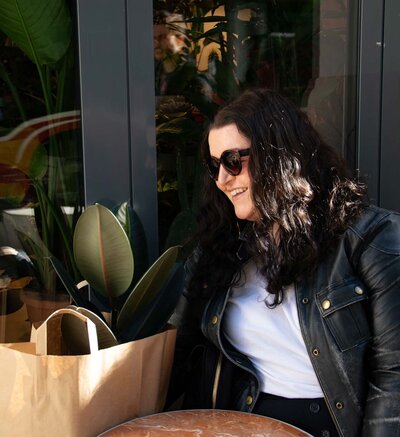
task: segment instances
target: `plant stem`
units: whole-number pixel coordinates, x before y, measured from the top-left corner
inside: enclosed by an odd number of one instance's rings
[[[37,189],[40,191],[42,199],[48,204],[49,213],[52,215],[59,228],[67,253],[70,263],[75,279],[79,278],[79,273],[75,264],[71,244],[72,239],[70,234],[69,229],[66,225],[63,220],[63,215],[61,210],[56,209],[50,198],[49,199],[47,195],[41,184],[37,184]],[[50,253],[52,251],[49,249]]]
[[[41,220],[41,237],[46,247],[47,247],[50,252],[51,250],[49,245],[51,244],[48,226],[47,217],[48,214],[46,206],[46,202],[43,196],[44,189],[40,180],[34,180],[33,185],[35,189],[38,200],[39,205],[39,209]]]
[[[62,111],[64,98],[66,78],[67,74],[68,58],[68,50],[62,59],[61,64],[61,68],[56,70],[57,85],[57,89],[55,109],[57,113]]]
[[[27,117],[23,106],[20,99],[19,94],[17,89],[12,82],[4,65],[1,61],[0,63],[0,76],[4,81],[7,85],[13,97],[15,103],[18,109],[21,116],[22,120],[26,121]]]

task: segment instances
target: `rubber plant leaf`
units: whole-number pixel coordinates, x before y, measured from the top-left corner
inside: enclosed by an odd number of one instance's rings
[[[91,353],[90,347],[90,343],[88,333],[87,326],[85,322],[71,314],[66,313],[62,315],[61,320],[61,332],[64,344],[67,350],[62,354],[69,355],[87,355]]]
[[[71,40],[72,32],[72,26],[70,14],[66,0],[0,0],[0,30],[10,37],[13,41],[36,65],[53,64],[63,57],[67,50]]]
[[[104,317],[94,304],[84,297],[82,293],[76,286],[71,276],[66,270],[60,261],[56,257],[52,256],[48,258],[50,259],[51,264],[72,300],[78,307],[84,307],[94,313],[105,322]]]
[[[135,262],[134,275],[130,288],[133,288],[149,267],[148,250],[146,237],[144,228],[138,215],[130,205],[128,202],[124,202],[111,210],[115,215],[123,227],[129,239]]]
[[[192,210],[187,209],[178,213],[170,226],[167,237],[165,246],[168,247],[178,244],[181,244],[189,239],[194,233],[197,228],[197,222],[196,217]]]
[[[75,229],[73,241],[73,251],[76,264],[82,275],[97,292],[108,298],[111,303],[115,302],[115,299],[126,291],[131,283],[134,271],[134,260],[129,240],[122,226],[112,212],[107,208],[98,203],[87,208],[78,219]]]
[[[145,310],[136,315],[132,322],[124,332],[119,335],[120,342],[126,342],[136,340],[153,335],[159,332],[164,328],[171,316],[175,308],[182,293],[184,281],[184,271],[182,263],[175,263],[166,282],[160,291],[154,299],[148,303]]]
[[[116,328],[118,333],[122,333],[128,329],[130,324],[134,323],[136,317],[144,317],[141,315],[146,309],[146,308],[152,300],[156,299],[167,280],[177,260],[180,250],[180,246],[175,246],[166,250],[153,264],[146,272],[129,295],[118,316]]]
[[[109,348],[107,347],[112,347],[118,344],[118,342],[115,336],[109,327],[102,318],[101,319],[98,315],[84,307],[77,307],[72,305],[67,308],[71,308],[78,312],[82,314],[92,321],[96,327],[98,343],[98,350]]]

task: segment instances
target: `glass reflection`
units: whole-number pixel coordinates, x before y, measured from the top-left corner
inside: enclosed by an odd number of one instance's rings
[[[79,93],[76,71],[76,61],[73,32],[73,2],[62,0],[55,3],[45,0],[40,8],[18,7],[12,3],[1,11],[0,32],[0,155],[0,271],[3,278],[11,278],[13,283],[18,277],[24,279],[16,289],[22,302],[26,303],[30,293],[58,301],[51,309],[58,305],[66,305],[70,301],[65,296],[47,257],[53,255],[61,260],[78,281],[79,277],[72,255],[72,232],[82,204],[81,193],[82,180],[81,159]],[[3,300],[2,315],[12,313],[7,304],[12,288],[8,287],[1,288]],[[45,316],[42,312],[39,317],[43,320]],[[29,313],[30,322],[35,322]]]
[[[195,229],[195,218],[198,202],[201,172],[197,152],[205,125],[213,116],[218,107],[248,87],[261,85],[278,90],[293,100],[307,111],[316,127],[327,142],[340,149],[345,157],[354,163],[355,77],[358,2],[346,0],[260,1],[248,3],[240,0],[228,1],[169,1],[155,0],[154,5],[154,41],[158,174],[159,220],[161,248],[187,241]]]

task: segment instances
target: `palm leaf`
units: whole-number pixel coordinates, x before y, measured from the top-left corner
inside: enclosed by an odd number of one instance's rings
[[[120,223],[112,212],[103,206],[96,204],[86,209],[77,222],[74,234],[73,248],[75,261],[82,275],[96,291],[109,298],[110,302],[114,302],[116,298],[125,292],[131,283],[134,271],[134,261],[129,240]]]
[[[0,29],[13,40],[30,59],[37,65],[51,64],[57,62],[66,52],[71,40],[72,30],[71,20],[69,10],[65,0],[0,0]]]
[[[50,268],[49,259],[51,255],[49,250],[39,238],[34,234],[30,234],[17,230],[17,234],[20,242],[25,251],[32,262],[36,271],[36,276],[41,286],[46,292],[50,292],[54,291],[55,283],[55,272]]]

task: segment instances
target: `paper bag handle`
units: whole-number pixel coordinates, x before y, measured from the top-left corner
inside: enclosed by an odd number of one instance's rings
[[[48,329],[49,322],[53,319],[57,317],[61,317],[65,314],[71,315],[83,321],[86,327],[89,344],[90,353],[99,351],[98,346],[97,332],[95,324],[86,316],[73,309],[69,308],[63,308],[53,312],[37,329],[36,336],[36,355],[48,355],[48,338],[49,334]]]

